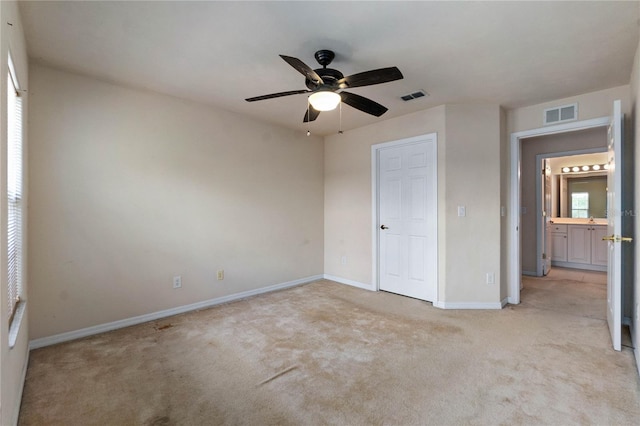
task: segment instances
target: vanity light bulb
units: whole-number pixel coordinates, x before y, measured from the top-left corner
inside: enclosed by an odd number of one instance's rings
[[[587,171],[591,168],[587,165],[583,166],[582,165],[582,169],[583,171]]]
[[[599,165],[594,165],[593,164],[592,169],[598,171],[596,170],[600,170],[601,166]]]
[[[580,169],[578,166],[574,166],[572,169],[573,172],[577,172],[581,170]]]
[[[566,173],[570,172],[570,168],[568,167],[564,167],[563,169],[562,167],[562,172]]]
[[[608,170],[609,169],[609,165],[607,164],[606,164],[603,166],[604,170]]]

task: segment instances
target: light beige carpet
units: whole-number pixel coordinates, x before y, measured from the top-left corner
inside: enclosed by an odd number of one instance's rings
[[[20,425],[305,425],[328,424],[346,425],[575,424],[637,424],[640,417],[639,382],[630,347],[616,353],[610,347],[606,323],[600,319],[521,304],[498,311],[447,311],[434,308],[428,303],[382,292],[370,292],[326,281],[319,282],[80,340],[32,351],[20,417]]]

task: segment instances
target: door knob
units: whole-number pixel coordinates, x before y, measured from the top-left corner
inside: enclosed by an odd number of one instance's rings
[[[606,236],[602,238],[603,241],[622,242],[631,242],[634,240],[630,237],[624,237],[612,235],[610,236]]]
[[[387,226],[383,225],[382,224],[380,228],[383,230],[388,229],[389,229]]]

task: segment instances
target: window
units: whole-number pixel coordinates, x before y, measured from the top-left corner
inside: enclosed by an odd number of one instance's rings
[[[589,218],[589,192],[572,192],[571,195],[571,218]]]
[[[22,100],[20,96],[20,90],[13,62],[9,56],[9,68],[7,76],[7,236],[8,310],[10,329],[10,342],[13,334],[18,334],[14,323],[18,323],[21,315],[20,303],[22,294],[22,209],[23,199],[22,177],[23,145],[22,112]]]

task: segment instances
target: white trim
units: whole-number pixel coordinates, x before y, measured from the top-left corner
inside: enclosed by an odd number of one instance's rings
[[[11,54],[11,49],[9,49],[8,56],[8,63],[9,73],[14,84],[15,88],[18,93],[22,91],[20,83],[17,76],[17,72],[16,71],[12,53]],[[9,88],[6,89],[9,90]]]
[[[29,350],[26,354],[26,359],[23,366],[22,370],[20,383],[19,388],[17,391],[16,406],[14,407],[13,414],[12,425],[17,425],[18,423],[21,405],[26,377],[29,361]]]
[[[327,274],[324,274],[324,279],[333,281],[342,284],[348,285],[359,288],[371,291],[378,291],[372,284],[367,284],[345,278],[335,276]]]
[[[18,338],[25,311],[26,311],[26,300],[20,300],[17,305],[13,318],[10,325],[8,336],[9,348],[10,350],[14,348]]]
[[[29,348],[34,349],[73,340],[139,324],[188,312],[207,308],[221,304],[247,298],[253,296],[297,286],[319,280],[324,278],[323,275],[315,275],[287,282],[216,298],[151,313],[103,324],[32,340],[29,343]]]
[[[602,117],[594,119],[578,121],[511,133],[510,138],[510,185],[511,207],[509,213],[509,227],[507,232],[510,248],[510,255],[508,259],[508,280],[509,290],[508,303],[515,304],[520,304],[521,259],[520,238],[519,228],[520,224],[520,157],[521,146],[520,139],[530,137],[548,135],[599,127],[608,126],[610,117]]]
[[[487,303],[475,302],[434,302],[433,306],[438,308],[445,309],[472,310],[499,310],[503,308],[507,303],[507,297],[500,302],[491,302]]]
[[[379,262],[378,257],[379,243],[378,239],[379,237],[378,226],[380,226],[378,216],[378,183],[379,179],[378,172],[378,165],[379,151],[382,149],[415,143],[424,142],[431,139],[435,142],[436,174],[436,180],[435,184],[436,190],[436,211],[437,213],[438,192],[437,173],[438,139],[437,131],[430,133],[398,140],[375,144],[371,146],[371,162],[372,204],[372,286],[373,291],[379,291]],[[438,303],[439,288],[438,267],[436,266],[436,283],[435,299],[432,303]],[[438,219],[436,219],[436,245],[438,240]],[[436,257],[438,257],[438,250],[436,250]],[[436,265],[438,264],[438,259],[436,258]]]

